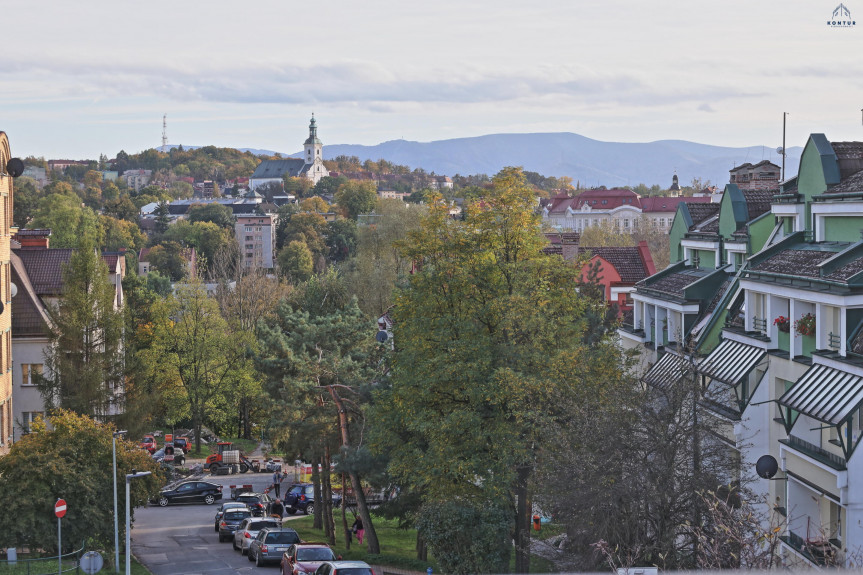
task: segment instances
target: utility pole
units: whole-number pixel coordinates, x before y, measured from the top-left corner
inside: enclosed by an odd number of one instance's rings
[[[788,113],[783,111],[783,129],[782,152],[782,168],[781,181],[785,181],[785,168],[786,146],[786,120]]]

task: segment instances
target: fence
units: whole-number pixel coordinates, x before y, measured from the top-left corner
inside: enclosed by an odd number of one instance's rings
[[[62,555],[62,570],[58,571],[58,556],[35,558],[9,559],[0,560],[0,575],[50,575],[60,573],[83,573],[80,567],[80,560],[85,548],[83,545],[80,549]]]

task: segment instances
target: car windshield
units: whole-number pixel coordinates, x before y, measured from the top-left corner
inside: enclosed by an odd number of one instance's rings
[[[303,489],[303,486],[299,485],[295,485],[297,486],[293,486],[290,490],[289,493],[296,494],[302,493]]]
[[[258,503],[260,499],[256,496],[242,496],[238,497],[238,502],[249,503]]]
[[[330,561],[335,559],[334,555],[331,549],[325,548],[313,548],[309,549],[300,549],[297,553],[297,561]]]
[[[259,531],[265,527],[277,526],[276,522],[268,521],[256,521],[258,522],[253,522],[248,525],[247,530],[252,531]],[[298,542],[298,540],[293,542]]]
[[[246,511],[236,511],[228,510],[223,516],[228,520],[239,520],[244,519],[250,516],[250,512]]]
[[[292,531],[283,531],[279,532],[272,532],[267,535],[265,542],[275,544],[291,544],[298,543],[300,540],[296,532]]]

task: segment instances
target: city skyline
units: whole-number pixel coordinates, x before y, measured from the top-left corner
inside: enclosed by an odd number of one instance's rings
[[[168,143],[268,149],[288,153],[300,151],[310,116],[315,112],[324,144],[374,144],[390,140],[428,141],[502,133],[572,132],[603,141],[639,142],[679,139],[724,146],[781,145],[783,112],[789,112],[787,146],[801,146],[810,132],[824,132],[830,140],[863,140],[863,66],[855,56],[863,47],[863,25],[829,26],[836,0],[753,4],[735,0],[718,4],[654,5],[627,0],[615,3],[549,1],[533,7],[517,1],[458,3],[447,0],[417,6],[378,0],[292,6],[266,0],[245,6],[220,0],[205,4],[156,1],[126,5],[119,17],[116,3],[98,0],[75,6],[53,0],[20,3],[7,12],[15,23],[5,35],[6,58],[0,65],[2,121],[14,154],[76,159],[135,152],[161,145],[163,113],[168,115]],[[863,0],[844,3],[853,18],[863,17]]]

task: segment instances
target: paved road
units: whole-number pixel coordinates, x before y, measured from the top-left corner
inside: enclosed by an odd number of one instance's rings
[[[230,543],[218,543],[218,536],[213,527],[217,503],[209,506],[202,503],[169,506],[164,508],[153,505],[135,510],[136,520],[132,530],[132,552],[154,575],[231,575],[261,572],[274,574],[278,572],[278,565],[257,568],[238,552],[234,551]],[[205,480],[224,485],[224,500],[230,501],[230,490],[228,486],[232,484],[252,484],[255,491],[261,492],[270,481],[271,473],[248,473],[238,475],[206,477]]]

